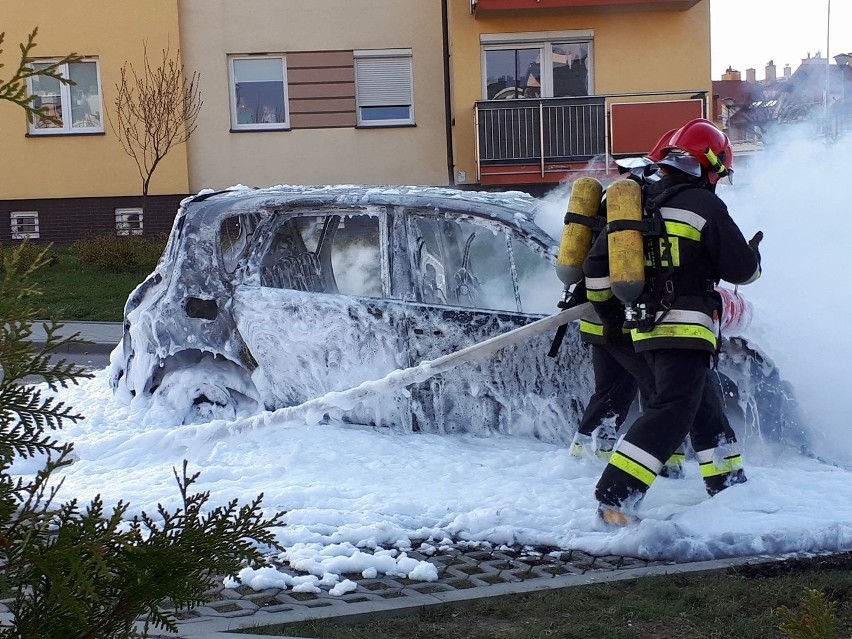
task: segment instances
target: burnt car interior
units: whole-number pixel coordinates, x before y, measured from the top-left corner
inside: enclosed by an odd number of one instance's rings
[[[385,218],[382,209],[292,207],[265,217],[243,213],[227,218],[220,227],[221,256],[225,270],[233,274],[245,262],[256,264],[261,286],[315,293],[340,294],[375,298],[383,296],[382,271],[382,253],[380,225]],[[393,260],[396,255],[410,265],[414,300],[429,305],[442,305],[517,312],[542,312],[530,304],[536,288],[535,280],[549,270],[549,262],[509,233],[498,223],[469,216],[450,215],[434,209],[409,209],[405,212],[408,248],[390,245],[384,250]]]
[[[329,214],[278,214],[273,221],[273,226],[265,231],[271,238],[264,249],[260,264],[261,286],[319,293],[359,295],[369,297],[382,296],[379,239],[379,221],[377,216],[340,211]]]

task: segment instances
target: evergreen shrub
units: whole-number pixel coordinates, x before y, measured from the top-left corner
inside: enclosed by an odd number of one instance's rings
[[[114,273],[127,273],[153,270],[164,250],[167,238],[163,236],[155,238],[146,238],[139,236],[120,236],[105,234],[77,241],[71,247],[72,253],[77,257],[81,264]]]

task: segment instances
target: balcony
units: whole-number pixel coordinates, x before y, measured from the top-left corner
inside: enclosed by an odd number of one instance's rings
[[[686,10],[697,4],[701,0],[613,0],[609,1],[601,0],[471,0],[471,13],[476,14],[490,12],[513,11],[562,10],[579,12],[598,11],[653,10]]]
[[[663,133],[696,117],[706,117],[707,105],[706,91],[676,91],[669,92],[626,94],[613,94],[573,97],[478,101],[475,105],[477,180],[481,185],[504,185],[560,182],[572,173],[609,172],[615,170],[612,161],[616,157],[647,154]]]

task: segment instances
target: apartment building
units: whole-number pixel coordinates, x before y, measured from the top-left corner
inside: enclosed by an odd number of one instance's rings
[[[4,151],[0,156],[0,242],[25,239],[66,243],[96,233],[158,233],[169,230],[178,201],[189,192],[186,147],[173,148],[156,172],[143,216],[141,209],[142,181],[133,159],[126,155],[110,126],[110,116],[114,116],[114,100],[122,66],[128,63],[140,70],[145,46],[155,60],[164,48],[179,49],[180,38],[176,0],[148,0],[143,3],[115,2],[111,0],[77,0],[46,5],[22,0],[6,0],[1,29],[6,35],[3,57],[6,71],[16,68],[20,56],[17,44],[25,41],[34,27],[38,27],[37,45],[31,53],[34,65],[51,63],[73,52],[82,56],[81,62],[65,65],[61,72],[75,83],[69,86],[51,78],[37,78],[30,81],[29,90],[60,124],[38,119],[29,123],[23,110],[10,102],[0,101],[0,135]]]
[[[310,0],[181,0],[179,4],[183,53],[187,68],[198,71],[202,77],[205,104],[189,146],[190,189],[223,188],[236,184],[267,186],[279,184],[447,184],[449,180],[442,10],[441,0]]]
[[[63,70],[76,83],[72,87],[44,79],[32,82],[31,92],[63,119],[61,126],[27,121],[22,111],[10,103],[0,104],[0,129],[7,151],[0,160],[5,179],[0,186],[0,241],[28,238],[66,242],[97,232],[156,234],[168,229],[180,198],[204,189],[285,184],[422,184],[482,188],[538,190],[580,173],[611,171],[613,158],[646,152],[663,132],[707,113],[710,94],[710,0],[348,0],[151,0],[143,4],[92,0],[71,0],[44,11],[23,0],[12,0],[5,24],[8,68],[10,42],[22,41],[34,26],[39,26],[36,65],[75,51],[85,58]],[[126,63],[141,65],[144,46],[153,55],[166,48],[179,53],[187,74],[199,73],[203,105],[188,144],[175,147],[156,171],[144,213],[141,209],[141,178],[110,126],[120,69]]]
[[[710,0],[450,0],[454,177],[458,184],[503,185],[549,184],[575,173],[609,168],[613,157],[647,152],[664,132],[695,117],[706,117],[711,86],[710,57]]]

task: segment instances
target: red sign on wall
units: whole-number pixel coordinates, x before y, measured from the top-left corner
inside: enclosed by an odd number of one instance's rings
[[[650,151],[662,135],[671,129],[678,128],[692,119],[704,117],[704,102],[700,99],[687,99],[670,101],[621,103],[611,104],[611,128],[610,132],[612,155],[642,155]]]

